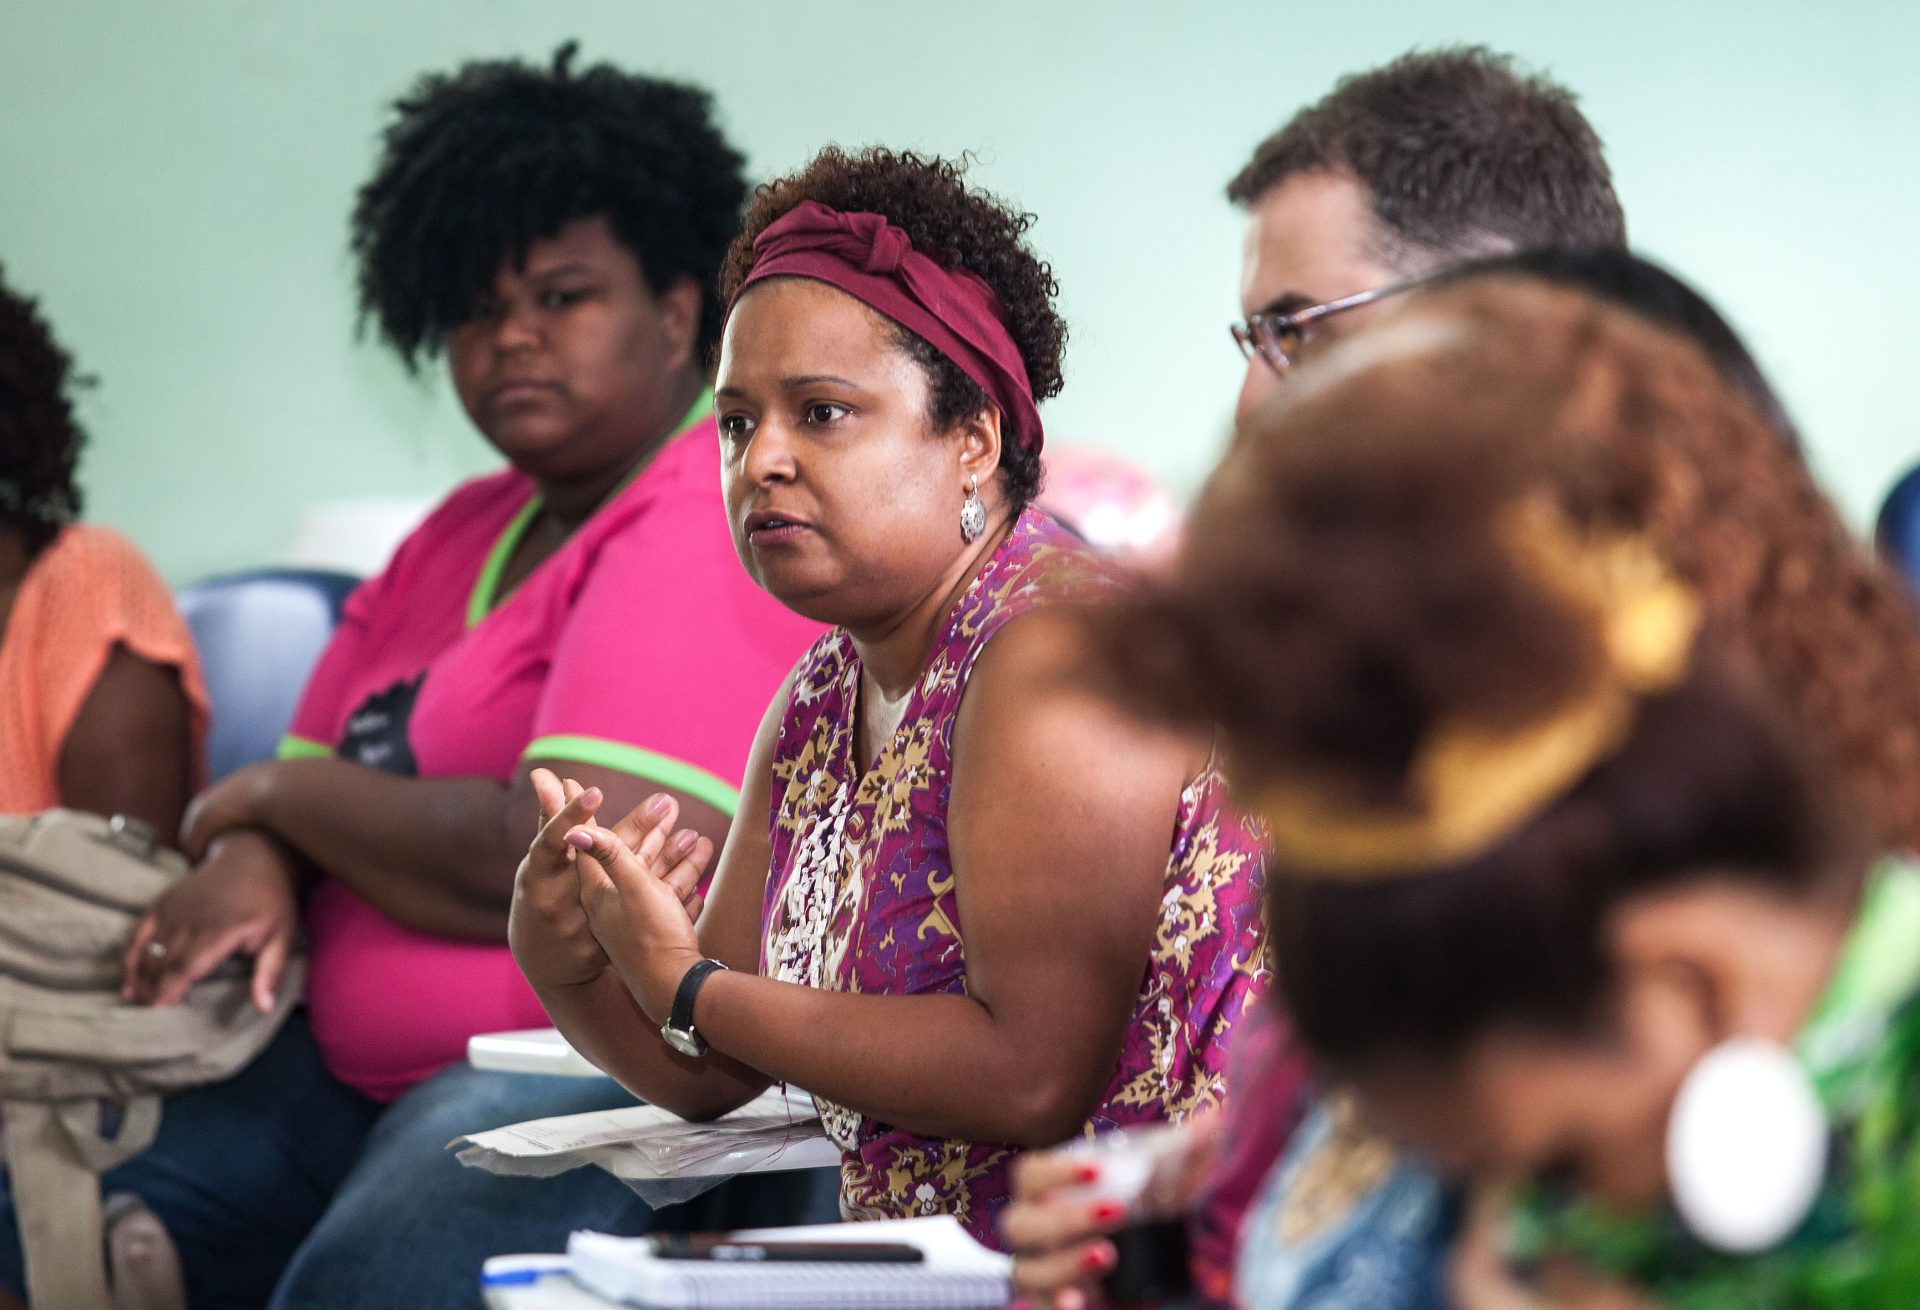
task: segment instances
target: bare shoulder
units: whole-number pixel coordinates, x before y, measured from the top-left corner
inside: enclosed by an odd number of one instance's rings
[[[1085,620],[1086,608],[1075,603],[1038,606],[1007,621],[989,640],[976,661],[969,691],[984,683],[1035,681],[1061,681],[1078,685],[1086,682],[1086,663],[1095,653]]]

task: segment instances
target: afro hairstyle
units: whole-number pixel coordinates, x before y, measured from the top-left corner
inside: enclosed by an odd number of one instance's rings
[[[712,292],[722,256],[738,228],[746,191],[742,158],[716,127],[710,94],[696,87],[625,72],[605,63],[575,71],[576,43],[562,45],[546,68],[517,60],[471,61],[454,72],[426,74],[397,102],[375,173],[359,192],[350,225],[362,320],[374,322],[410,370],[438,352],[448,331],[471,318],[491,287],[503,258],[523,263],[530,246],[580,219],[603,216],[657,294],[690,277],[705,295],[697,353],[704,359],[717,340],[722,314]]]

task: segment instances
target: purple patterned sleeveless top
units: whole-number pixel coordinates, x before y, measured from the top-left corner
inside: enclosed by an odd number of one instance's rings
[[[765,975],[814,987],[871,994],[965,993],[966,947],[947,832],[953,723],[972,667],[989,640],[1007,622],[1037,605],[1107,594],[1116,578],[1048,516],[1029,509],[957,603],[893,734],[863,777],[853,754],[861,666],[850,639],[839,629],[821,639],[799,665],[776,745],[773,764],[772,858],[764,911],[761,968]],[[1118,1064],[1084,1133],[1182,1116],[1221,1101],[1228,1031],[1265,990],[1264,933],[1258,904],[1263,849],[1258,828],[1229,809],[1219,770],[1211,763],[1181,794],[1156,935]],[[842,1210],[853,1219],[952,1213],[979,1239],[997,1245],[996,1216],[1006,1200],[1013,1148],[995,1143],[926,1138],[822,1100],[817,1105],[828,1133],[842,1149]]]

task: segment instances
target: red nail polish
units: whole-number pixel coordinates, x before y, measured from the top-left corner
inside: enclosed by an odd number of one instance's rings
[[[1124,1218],[1127,1212],[1126,1206],[1115,1200],[1104,1200],[1094,1206],[1091,1213],[1095,1222],[1102,1224],[1114,1224]]]
[[[1106,1273],[1112,1262],[1110,1248],[1102,1245],[1090,1248],[1081,1256],[1080,1265],[1083,1271],[1090,1274]]]
[[[1100,1178],[1100,1169],[1096,1164],[1087,1163],[1079,1166],[1076,1176],[1077,1181],[1083,1184],[1093,1183]]]

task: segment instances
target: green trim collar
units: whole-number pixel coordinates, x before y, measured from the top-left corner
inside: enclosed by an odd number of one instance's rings
[[[494,608],[499,583],[506,566],[542,505],[541,499],[536,493],[509,522],[490,551],[476,580],[468,602],[465,626],[469,629],[476,627]]]
[[[507,525],[487,556],[470,594],[466,612],[465,627],[471,631],[499,604],[498,587],[506,566],[541,507],[542,501],[537,492]],[[700,424],[712,410],[713,400],[711,387],[702,390],[674,430],[660,444],[661,448],[684,435]],[[626,490],[647,466],[649,460],[635,468],[607,498],[608,503]]]

